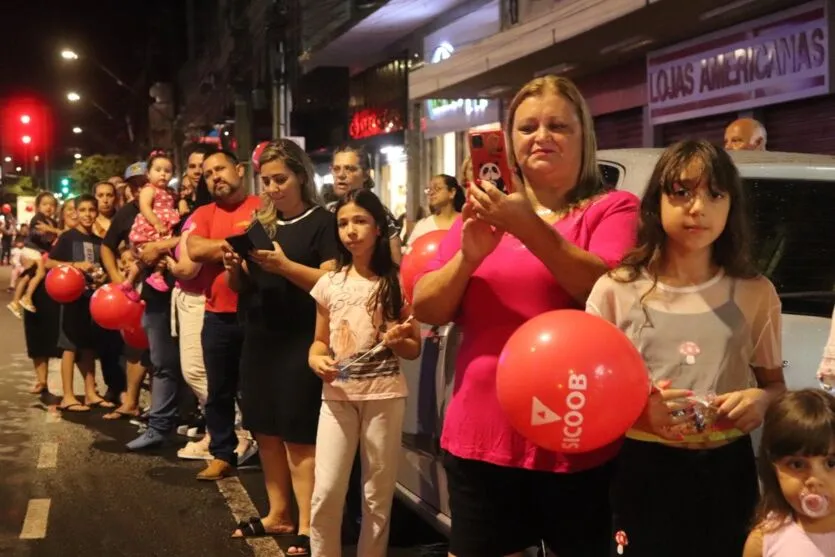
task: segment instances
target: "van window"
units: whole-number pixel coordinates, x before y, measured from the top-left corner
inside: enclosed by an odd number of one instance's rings
[[[616,188],[620,180],[622,173],[622,171],[620,167],[613,164],[605,163],[598,163],[599,168],[605,185],[607,190]]]
[[[784,313],[792,313],[830,317],[835,303],[835,227],[831,223],[831,211],[835,204],[835,183],[817,181],[773,179],[749,179],[744,182],[752,205],[755,240],[754,256],[759,268],[774,284],[782,300]]]

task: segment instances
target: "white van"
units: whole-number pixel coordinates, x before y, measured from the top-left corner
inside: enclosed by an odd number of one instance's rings
[[[815,375],[830,328],[830,320],[835,302],[835,224],[831,220],[835,211],[835,156],[766,152],[734,152],[733,156],[747,189],[753,212],[756,261],[763,273],[772,280],[782,300],[783,314],[783,347],[785,375],[790,389],[818,386]],[[403,431],[403,448],[398,474],[398,496],[441,532],[447,535],[450,523],[446,479],[440,456],[439,442],[446,404],[451,395],[459,333],[454,324],[437,329],[423,328],[426,339],[420,361],[402,362],[410,389]],[[614,188],[628,190],[641,197],[662,149],[624,149],[598,152],[598,160],[606,183]]]

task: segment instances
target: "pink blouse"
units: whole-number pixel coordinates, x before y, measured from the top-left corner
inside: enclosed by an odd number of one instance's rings
[[[518,327],[534,316],[555,309],[583,309],[559,284],[543,263],[516,238],[506,234],[494,252],[487,257],[471,277],[460,306],[456,322],[463,329],[463,337],[457,357],[453,395],[446,412],[441,442],[443,448],[458,457],[489,462],[497,465],[552,472],[575,472],[599,466],[614,457],[620,446],[620,441],[594,452],[572,455],[556,453],[537,447],[515,431],[505,417],[499,405],[496,392],[496,373],[498,357],[505,343]],[[587,206],[577,210],[553,225],[564,239],[598,256],[610,266],[618,264],[625,252],[634,245],[639,203],[638,197],[628,192],[616,191],[604,195]],[[451,228],[427,272],[439,269],[460,250],[462,223],[460,219]]]

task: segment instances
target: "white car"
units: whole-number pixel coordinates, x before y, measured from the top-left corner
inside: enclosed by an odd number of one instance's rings
[[[835,156],[769,152],[733,152],[732,156],[745,183],[753,213],[756,260],[762,272],[772,280],[782,300],[784,369],[789,389],[819,386],[815,376],[829,333],[835,295],[835,225],[830,220],[835,210]],[[414,362],[402,362],[410,389],[403,431],[403,448],[398,474],[398,496],[441,532],[447,535],[450,523],[445,471],[442,465],[439,442],[446,404],[451,395],[459,333],[454,324],[436,329],[423,327],[425,339],[422,357]],[[641,197],[662,149],[624,149],[598,152],[598,160],[606,183],[614,188],[628,190]]]

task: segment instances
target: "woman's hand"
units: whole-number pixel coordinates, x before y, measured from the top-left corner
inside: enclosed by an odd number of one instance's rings
[[[485,221],[475,217],[473,206],[466,202],[463,209],[462,216],[463,224],[462,229],[461,252],[465,261],[472,265],[477,266],[497,247],[504,233],[502,229],[493,227]]]
[[[473,211],[477,219],[485,222],[495,227],[506,231],[517,237],[521,236],[519,231],[538,218],[527,196],[521,191],[517,191],[508,195],[504,193],[492,183],[488,181],[481,180],[471,186],[468,190],[469,203],[473,205]]]
[[[690,418],[687,414],[674,417],[673,413],[688,408],[692,403],[686,398],[693,395],[692,391],[684,389],[670,389],[671,381],[663,380],[654,385],[643,413],[636,424],[639,429],[644,429],[670,440],[681,440],[681,435],[672,431],[675,427],[687,422]]]
[[[231,273],[235,273],[240,272],[242,265],[242,258],[232,249],[225,246],[223,248],[223,256],[222,261],[225,270]]]
[[[325,355],[313,355],[309,357],[309,365],[315,374],[321,378],[323,382],[330,383],[336,379],[339,371],[336,366],[336,362],[332,357]]]
[[[282,274],[285,267],[290,261],[277,242],[273,242],[274,250],[253,250],[250,254],[253,262],[258,264],[264,271],[276,274]]]
[[[733,422],[735,427],[744,433],[749,433],[761,425],[769,402],[769,396],[765,390],[757,388],[745,389],[747,390],[736,391],[717,396],[714,405],[718,407],[718,415]]]

